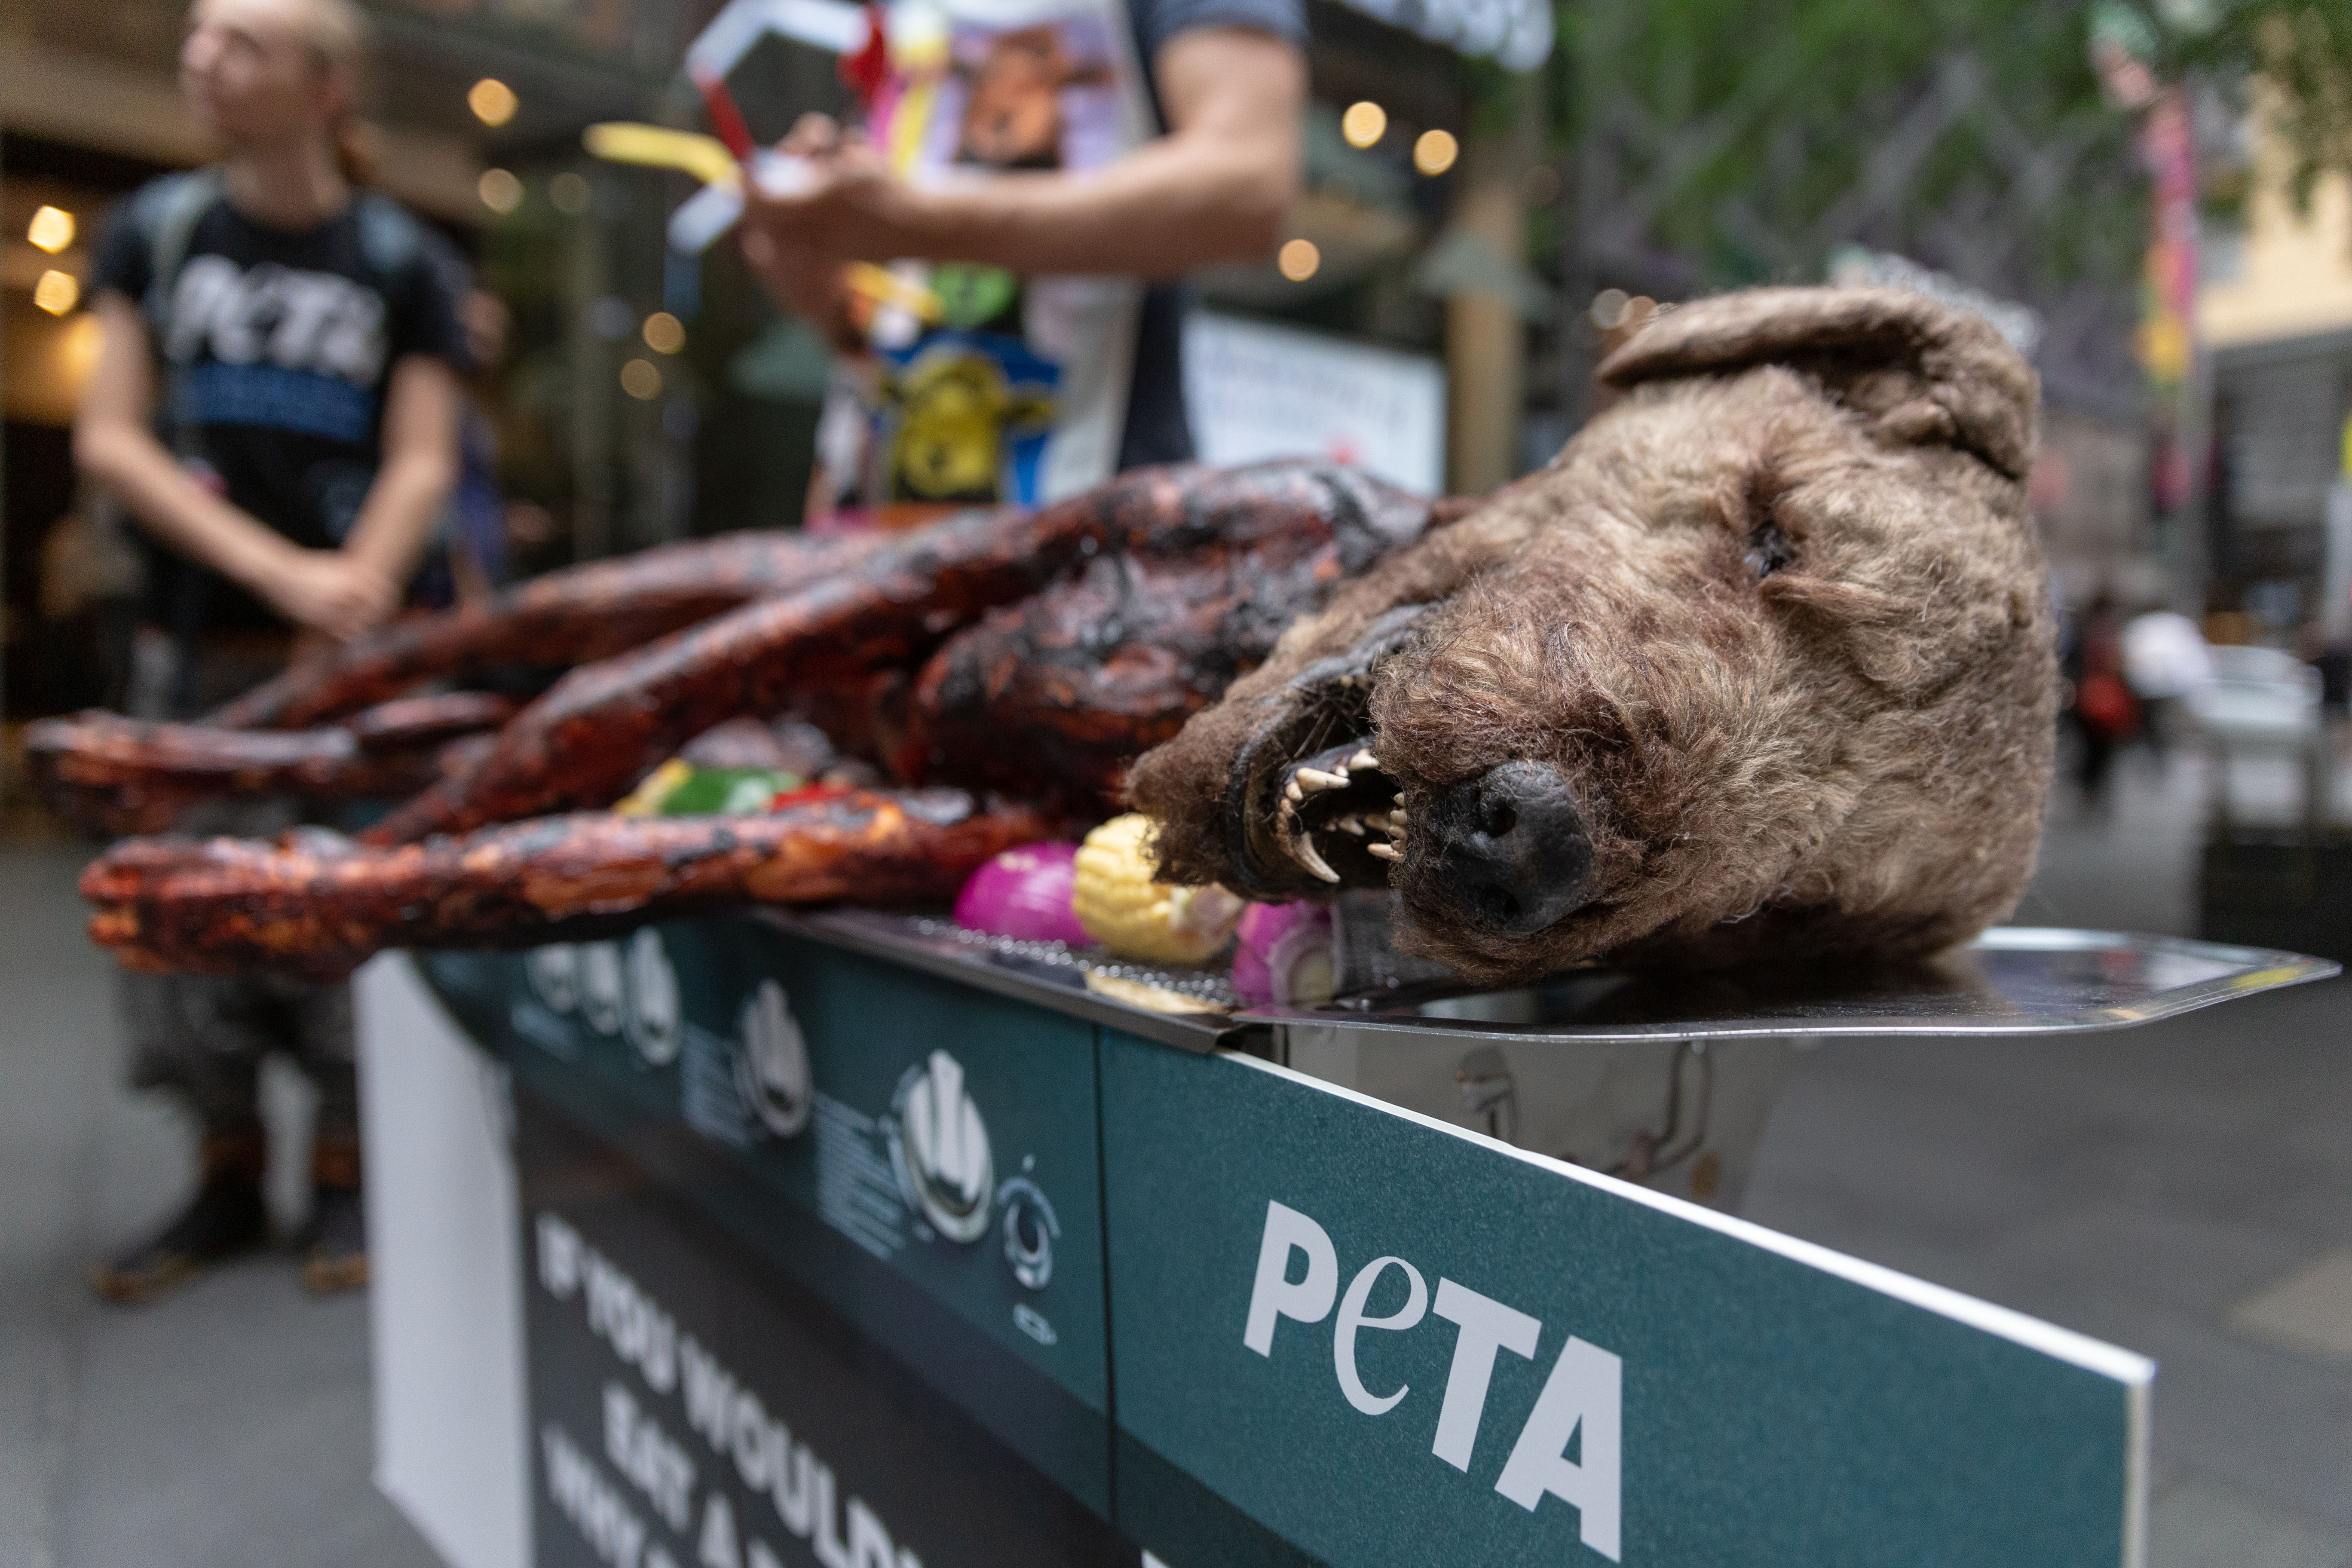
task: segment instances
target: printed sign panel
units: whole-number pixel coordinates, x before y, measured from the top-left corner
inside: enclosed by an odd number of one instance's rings
[[[686,1205],[630,1159],[525,1090],[517,1097],[535,1560],[545,1568],[981,1568],[1013,1563],[1052,1568],[1133,1568],[1139,1560],[1107,1522],[1004,1447],[829,1309]]]
[[[1108,1391],[1093,1028],[1084,1023],[793,937],[754,919],[675,921],[612,942],[552,945],[524,953],[420,954],[420,968],[466,1028],[574,1118],[635,1148],[786,1273],[852,1319],[1084,1500],[1108,1510]]]
[[[1201,460],[1226,467],[1279,458],[1314,457],[1355,466],[1412,492],[1433,496],[1444,489],[1445,384],[1444,369],[1432,359],[1254,321],[1198,312],[1186,320],[1183,352],[1188,414]]]
[[[1188,1058],[1105,1029],[1102,1076],[1121,1530],[1171,1564],[1321,1562],[1360,1568],[1465,1563],[2042,1568],[2135,1563],[2144,1495],[2148,1363],[2134,1355],[1670,1198],[1538,1157],[1241,1057]]]

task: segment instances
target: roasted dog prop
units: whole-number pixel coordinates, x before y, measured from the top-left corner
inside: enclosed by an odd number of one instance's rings
[[[1890,291],[1772,289],[1719,298],[1668,314],[1609,358],[1600,374],[1629,395],[1580,435],[1541,476],[1354,581],[1131,778],[1136,805],[1160,820],[1162,873],[1277,901],[1347,886],[1393,889],[1402,945],[1480,981],[1513,982],[1597,958],[1703,964],[1841,951],[1913,955],[1962,941],[2012,909],[2032,870],[2052,758],[2056,683],[2045,574],[2024,492],[2035,427],[2036,384],[2027,365],[1983,322],[1916,297]]]
[[[510,898],[519,857],[635,866],[655,837],[674,857],[697,835],[731,854],[753,837],[800,869],[798,883],[764,873],[735,886],[732,901],[824,901],[812,868],[847,841],[837,836],[793,848],[769,817],[635,825],[578,816],[529,835],[495,825],[607,805],[685,742],[736,715],[811,710],[840,742],[906,782],[988,785],[1025,804],[994,806],[951,791],[976,822],[1022,825],[1028,838],[1107,812],[1128,762],[1180,730],[1340,582],[1416,539],[1448,510],[1352,471],[1288,462],[1237,470],[1150,469],[1037,513],[972,513],[868,552],[852,569],[763,598],[645,647],[574,670],[358,847],[314,831],[276,847],[127,845],[102,858],[85,879],[99,938],[145,966],[230,970],[257,958],[328,973],[383,946],[520,944],[546,935],[551,921],[711,905],[718,881],[684,886],[601,871],[601,900],[582,903],[567,892],[530,916]],[[880,875],[877,851],[862,850],[859,898],[895,900],[950,896],[968,871],[1012,842],[1003,828],[935,833],[938,808],[901,803],[914,826],[888,842],[906,865],[896,878]],[[157,771],[137,781],[152,798],[190,787],[187,726],[173,727],[172,746],[122,721],[89,721],[124,754],[144,749]],[[319,711],[318,689],[354,688],[345,670],[328,667],[276,699],[289,711]],[[284,748],[294,738],[267,731],[211,731],[213,748]],[[58,776],[86,765],[83,753],[60,753],[49,764]],[[379,885],[370,856],[403,857]],[[423,841],[436,853],[421,859],[389,847]],[[515,911],[506,926],[473,911],[493,907]]]
[[[2035,419],[2031,370],[1973,317],[1895,291],[1788,289],[1726,296],[1662,317],[1602,366],[1626,395],[1545,469],[1460,516],[1339,469],[1150,470],[1032,514],[976,513],[876,545],[835,570],[794,556],[789,584],[645,647],[583,666],[457,759],[366,848],[308,838],[272,847],[122,847],[89,873],[98,937],[145,965],[218,966],[226,951],[329,972],[377,947],[541,941],[572,919],[619,921],[726,901],[834,898],[823,879],[613,877],[595,900],[499,901],[603,818],[495,826],[606,805],[693,736],[730,717],[803,711],[903,783],[993,791],[1021,806],[962,798],[956,821],[997,824],[948,842],[918,830],[866,852],[855,897],[943,895],[989,843],[1104,815],[1132,757],[1132,800],[1156,818],[1164,873],[1268,900],[1321,897],[1339,886],[1393,888],[1402,942],[1482,982],[1525,980],[1590,959],[1704,963],[1839,951],[1918,953],[1959,942],[2010,909],[2029,874],[2050,766],[2055,688],[2051,616],[2023,487]],[[616,837],[603,853],[619,866],[741,840],[745,818],[667,822],[658,852]],[[335,712],[336,705],[281,691],[276,714]],[[893,880],[877,868],[903,852],[925,872]],[[758,853],[787,858],[795,829],[782,826]],[[347,700],[386,698],[380,683],[346,680]]]

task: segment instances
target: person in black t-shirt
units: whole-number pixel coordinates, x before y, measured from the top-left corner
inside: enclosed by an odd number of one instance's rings
[[[93,295],[103,342],[75,423],[74,451],[82,469],[121,501],[161,548],[132,705],[143,717],[186,717],[270,671],[254,650],[274,621],[298,649],[356,637],[389,617],[438,525],[456,470],[462,341],[453,291],[464,270],[446,244],[384,198],[357,192],[350,151],[361,22],[346,0],[195,0],[180,58],[184,96],[227,153],[219,166],[152,183],[119,210],[100,245]],[[203,1173],[196,1199],[156,1237],[95,1271],[102,1293],[136,1300],[267,1235],[259,1188],[265,1146],[256,1092],[258,1059],[274,1049],[292,1056],[320,1089],[306,1280],[319,1289],[362,1281],[365,1265],[349,989],[262,977],[125,976],[136,1083],[172,1091],[200,1123]],[[203,830],[268,831],[291,820],[270,803],[234,802]]]

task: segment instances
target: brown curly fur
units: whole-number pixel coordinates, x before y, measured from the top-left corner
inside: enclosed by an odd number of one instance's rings
[[[1162,874],[1181,882],[1242,881],[1258,897],[1328,894],[1303,872],[1287,884],[1234,865],[1233,771],[1243,746],[1285,714],[1289,682],[1311,663],[1350,649],[1375,618],[1401,605],[1437,605],[1409,645],[1375,670],[1372,743],[1410,810],[1436,789],[1513,759],[1551,763],[1571,783],[1593,844],[1597,890],[1580,909],[1528,938],[1493,937],[1441,919],[1431,865],[1413,852],[1393,873],[1402,943],[1484,983],[1518,981],[1591,959],[1707,963],[1841,951],[1918,954],[1964,940],[2012,909],[2031,873],[2051,765],[2056,685],[2047,580],[2023,491],[2036,423],[2031,369],[1981,321],[1924,299],[1888,290],[1775,289],[1722,296],[1664,315],[1601,367],[1603,380],[1631,392],[1542,470],[1342,590],[1324,613],[1292,627],[1272,659],[1133,770],[1131,797],[1159,821]]]

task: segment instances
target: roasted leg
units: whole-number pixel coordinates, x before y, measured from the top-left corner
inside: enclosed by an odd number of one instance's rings
[[[559,668],[618,654],[770,595],[788,592],[851,568],[883,542],[866,538],[816,540],[776,532],[739,534],[655,548],[638,554],[552,572],[506,592],[483,611],[456,611],[399,622],[328,656],[296,667],[209,715],[205,722],[224,728],[300,729],[325,723],[398,696],[424,679],[468,678],[505,665]]]
[[[511,702],[482,692],[395,700],[362,712],[345,724],[297,731],[224,730],[203,724],[150,723],[100,711],[29,725],[26,739],[28,770],[47,797],[65,815],[101,831],[116,834],[164,831],[194,802],[232,795],[291,795],[322,801],[403,799],[441,778],[446,744],[493,729],[513,713]]]
[[[518,947],[676,914],[757,903],[813,904],[853,897],[862,903],[946,900],[973,868],[1006,847],[1051,836],[1056,822],[1026,806],[983,808],[961,790],[846,792],[756,817],[625,818],[599,813],[543,819],[382,850],[318,829],[299,830],[279,841],[129,842],[107,853],[83,873],[82,893],[98,907],[89,931],[129,968],[226,973],[259,966],[334,977],[383,947]]]

